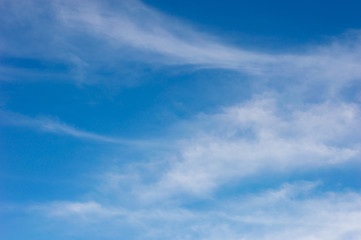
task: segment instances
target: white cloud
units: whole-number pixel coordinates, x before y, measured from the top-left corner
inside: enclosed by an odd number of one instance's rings
[[[257,98],[246,103],[225,109],[222,113],[211,115],[203,115],[196,122],[191,135],[189,139],[183,141],[179,148],[178,159],[172,162],[157,184],[149,189],[149,196],[143,188],[139,193],[146,199],[152,196],[160,196],[170,194],[178,194],[183,191],[197,195],[205,195],[233,179],[240,179],[247,176],[257,176],[263,172],[288,172],[298,169],[312,169],[331,166],[353,160],[359,156],[361,144],[359,122],[361,122],[361,114],[357,105],[352,104],[328,102],[319,104],[311,104],[286,110],[280,108],[274,99],[264,98]]]
[[[284,52],[274,53],[257,52],[227,43],[219,38],[198,30],[190,25],[168,16],[138,1],[105,2],[101,1],[73,1],[69,2],[57,1],[51,4],[28,1],[24,4],[7,4],[8,12],[6,23],[13,29],[28,24],[29,28],[26,33],[28,40],[26,45],[17,46],[12,39],[3,39],[3,51],[9,51],[16,55],[29,56],[36,54],[47,60],[55,59],[64,61],[73,68],[74,78],[92,81],[102,76],[96,74],[97,70],[105,66],[116,75],[124,70],[121,63],[126,59],[145,62],[155,65],[188,65],[204,68],[217,68],[230,69],[277,82],[280,78],[285,79],[292,78],[293,82],[307,82],[313,85],[318,82],[328,85],[329,81],[333,83],[330,90],[332,92],[352,81],[361,79],[361,60],[360,33],[356,31],[348,34],[352,36],[350,40],[336,40],[329,44],[322,46],[312,46],[307,49],[297,53]],[[6,68],[2,72],[10,75],[15,73]],[[42,20],[45,24],[40,32],[38,26]],[[88,77],[90,73],[94,74],[92,80]],[[26,46],[32,46],[29,50]]]
[[[78,31],[85,31],[93,37],[106,40],[115,49],[126,46],[145,52],[158,54],[158,56],[146,54],[142,56],[150,56],[151,62],[166,64],[197,65],[201,67],[231,69],[253,75],[270,78],[275,77],[292,77],[298,79],[314,81],[335,81],[342,85],[351,80],[361,80],[361,53],[359,32],[353,32],[354,38],[348,41],[336,41],[331,45],[320,47],[312,47],[302,53],[285,53],[271,54],[252,51],[228,44],[213,36],[199,31],[189,25],[167,16],[137,1],[132,1],[119,4],[114,10],[98,1],[85,4],[81,1],[75,4],[71,3],[57,5],[60,18],[66,25]],[[142,54],[137,51],[136,55]]]
[[[109,41],[114,48],[120,47],[125,45],[130,46],[136,49],[148,51],[162,55],[166,57],[162,63],[185,64],[197,64],[216,67],[227,68],[236,68],[243,69],[247,72],[257,72],[258,64],[263,62],[268,63],[273,62],[272,56],[258,54],[230,47],[209,39],[215,38],[198,32],[194,30],[190,27],[166,16],[137,1],[126,2],[122,3],[113,11],[100,2],[95,1],[85,4],[81,1],[76,3],[70,3],[56,5],[59,11],[60,18],[66,25],[78,30],[84,30],[95,37]]]
[[[104,207],[98,203],[93,201],[87,202],[55,202],[48,205],[35,205],[31,206],[30,211],[40,211],[44,212],[50,216],[57,217],[81,217],[84,219],[88,219],[93,221],[97,221],[97,219],[107,217],[111,217],[118,216],[124,214],[122,210],[116,209],[110,209]]]
[[[243,239],[295,239],[299,240],[314,239],[358,239],[361,229],[358,223],[361,217],[361,210],[359,206],[361,199],[360,194],[351,192],[347,193],[322,193],[314,194],[310,193],[315,184],[305,182],[296,184],[286,184],[279,189],[269,190],[258,195],[250,196],[236,202],[224,204],[231,214],[226,216],[237,222],[255,224],[259,226],[256,231],[245,235]],[[244,216],[238,216],[239,212],[243,212]]]
[[[76,128],[51,118],[47,117],[40,117],[34,118],[17,113],[6,111],[0,110],[0,124],[3,125],[17,126],[30,128],[41,131],[56,134],[62,135],[66,135],[77,138],[99,142],[119,144],[129,145],[136,146],[156,146],[160,144],[156,141],[136,140],[124,139],[122,138],[106,136],[82,130]]]
[[[332,192],[319,194],[317,187],[320,183],[306,182],[286,184],[277,189],[269,189],[262,192],[217,202],[212,204],[210,209],[190,209],[159,203],[151,208],[145,208],[139,207],[132,210],[124,210],[120,207],[114,206],[105,206],[99,203],[91,202],[67,202],[46,204],[43,208],[38,205],[31,207],[32,211],[45,214],[51,219],[62,219],[76,225],[68,226],[70,229],[77,228],[77,225],[87,223],[89,227],[83,232],[77,234],[86,236],[87,230],[92,224],[110,229],[117,229],[120,225],[135,228],[138,234],[136,239],[217,239],[221,237],[226,240],[237,239],[263,240],[270,239],[276,239],[285,240],[289,239],[304,240],[312,239],[335,240],[358,239],[361,232],[360,222],[361,218],[361,198],[360,193],[354,192],[336,193]],[[104,228],[98,228],[97,236],[105,235]],[[116,232],[112,237],[122,236],[122,232]],[[114,219],[111,222],[105,219]]]
[[[280,173],[328,167],[354,160],[360,156],[361,130],[359,126],[361,115],[358,104],[338,102],[333,98],[321,103],[298,104],[277,96],[273,98],[259,97],[236,106],[225,108],[218,114],[201,115],[197,120],[189,122],[185,129],[187,137],[176,144],[169,140],[165,143],[131,140],[101,135],[76,128],[47,117],[30,117],[0,110],[0,124],[26,127],[46,132],[99,142],[141,146],[163,146],[176,145],[177,149],[168,155],[162,156],[164,160],[159,165],[138,167],[137,163],[133,163],[134,170],[123,175],[116,172],[105,174],[107,185],[101,190],[96,190],[99,195],[96,202],[92,200],[80,202],[62,201],[35,205],[30,208],[31,212],[40,212],[51,218],[58,218],[73,223],[79,220],[91,224],[96,223],[101,234],[110,228],[119,236],[122,232],[117,232],[119,225],[140,228],[139,234],[145,239],[245,239],[249,240],[284,239],[306,240],[317,239],[330,240],[357,239],[361,234],[361,193],[310,193],[316,187],[316,183],[286,184],[279,189],[222,201],[212,199],[214,191],[224,184],[267,172]],[[143,61],[157,65],[190,65],[194,67],[221,68],[247,73],[262,81],[267,80],[278,81],[288,79],[287,88],[295,87],[297,93],[302,92],[302,87],[309,89],[318,84],[319,88],[329,88],[332,92],[361,79],[361,62],[360,33],[354,33],[355,38],[349,42],[340,41],[321,47],[312,47],[301,53],[281,53],[275,54],[256,52],[234,46],[165,15],[137,1],[125,1],[112,6],[99,1],[80,1],[48,3],[42,8],[38,6],[39,2],[27,1],[25,5],[12,4],[6,17],[8,26],[30,26],[27,39],[20,49],[12,45],[12,39],[0,39],[1,51],[24,57],[38,55],[46,60],[58,58],[74,65],[75,78],[86,78],[86,71],[108,64],[113,72],[119,71],[119,60],[131,56],[132,60]],[[210,205],[206,210],[196,210],[182,206],[189,195]],[[128,208],[108,197],[111,191],[117,192],[118,198],[127,198],[132,206]],[[10,76],[19,71],[4,66],[0,70]],[[46,22],[46,26],[40,32],[38,22]],[[52,21],[44,21],[42,15],[50,10],[47,16]],[[0,8],[8,5],[0,2]]]

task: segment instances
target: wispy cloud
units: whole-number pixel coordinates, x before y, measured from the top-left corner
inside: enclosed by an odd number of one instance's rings
[[[255,179],[265,174],[271,175],[285,176],[294,172],[303,173],[319,169],[329,169],[359,162],[361,150],[361,133],[358,126],[361,119],[361,113],[357,104],[352,103],[328,102],[308,104],[296,107],[292,103],[290,108],[283,106],[283,101],[271,96],[259,96],[247,102],[235,106],[224,108],[220,113],[199,115],[196,119],[184,122],[175,128],[183,132],[183,136],[172,143],[174,147],[166,153],[162,153],[150,162],[139,162],[125,166],[120,169],[114,166],[101,175],[101,183],[96,190],[104,195],[121,200],[124,193],[144,204],[162,201],[180,201],[189,197],[193,199],[204,199],[213,198],[222,188],[230,183],[241,183],[247,179]]]
[[[328,74],[322,77],[336,78],[335,74],[347,78],[356,78],[361,76],[360,64],[357,60],[361,57],[360,39],[357,33],[354,45],[340,45],[336,43],[332,46],[318,47],[311,49],[306,53],[296,54],[283,53],[277,54],[270,54],[246,50],[226,43],[218,38],[199,31],[188,25],[167,16],[137,1],[121,3],[113,10],[100,2],[94,1],[90,4],[81,2],[62,4],[57,5],[60,18],[66,25],[78,31],[83,30],[94,37],[107,40],[113,47],[129,46],[139,50],[152,52],[164,56],[163,60],[155,58],[165,64],[188,64],[214,68],[227,68],[256,75],[273,75],[277,76],[302,74],[302,71],[307,70],[308,78],[311,71],[313,75]]]
[[[102,218],[113,217],[124,215],[123,211],[116,209],[107,208],[94,201],[87,202],[55,202],[48,205],[34,205],[29,208],[30,211],[41,211],[46,213],[50,216],[57,217],[67,217],[71,216],[80,217],[85,221],[98,221]]]
[[[6,33],[0,37],[0,54],[8,56],[0,59],[1,80],[26,79],[43,75],[46,81],[56,75],[63,79],[90,82],[109,79],[102,77],[102,69],[117,77],[124,71],[122,63],[129,61],[157,66],[189,66],[193,69],[202,68],[222,69],[245,74],[252,79],[255,86],[251,98],[246,101],[200,114],[177,125],[161,141],[124,138],[99,134],[69,125],[51,117],[32,117],[0,109],[0,125],[29,128],[38,131],[90,141],[139,147],[166,147],[170,151],[158,153],[156,161],[137,161],[114,167],[109,171],[100,173],[102,181],[78,201],[64,200],[34,204],[28,209],[32,217],[41,215],[46,220],[62,221],[70,232],[89,237],[89,230],[103,240],[105,231],[113,232],[111,238],[124,238],[118,227],[137,229],[135,239],[239,239],[264,240],[268,239],[295,240],[323,239],[328,240],[358,239],[361,234],[361,192],[325,192],[318,189],[319,182],[284,183],[278,189],[265,189],[261,192],[217,197],[222,186],[267,173],[279,175],[337,166],[342,164],[359,162],[361,150],[360,103],[341,91],[348,87],[360,88],[361,70],[361,35],[359,31],[346,34],[352,38],[347,40],[341,37],[322,46],[311,46],[306,49],[289,52],[280,50],[275,53],[256,51],[237,46],[162,13],[139,1],[41,1],[26,0],[19,3],[6,0],[0,3],[0,21],[7,22],[0,29]],[[35,60],[35,67],[25,69],[23,61]],[[323,90],[330,93],[323,98],[317,97]],[[84,231],[77,229],[78,224],[87,226]],[[303,99],[297,101],[297,94]]]
[[[160,13],[137,1],[123,2],[118,5],[115,11],[109,11],[110,7],[93,0],[92,4],[84,4],[80,2],[68,4],[61,4],[57,5],[60,18],[66,25],[76,30],[83,29],[89,34],[94,37],[107,40],[115,48],[123,46],[129,46],[142,51],[147,51],[159,54],[165,57],[161,63],[182,64],[195,64],[225,68],[238,68],[245,71],[256,72],[260,62],[265,63],[273,62],[272,56],[253,53],[230,47],[209,39],[215,38],[193,30],[191,27],[176,21]]]
[[[297,169],[310,169],[330,166],[358,159],[360,152],[361,144],[359,124],[361,117],[358,105],[328,102],[319,104],[310,104],[301,108],[281,109],[275,99],[260,97],[240,105],[227,108],[221,113],[213,115],[202,115],[197,121],[190,123],[192,135],[179,144],[179,152],[173,156],[177,156],[155,186],[142,188],[139,193],[144,199],[171,194],[179,194],[183,191],[197,195],[207,195],[223,184],[235,179],[241,179],[248,176],[257,176],[263,172],[291,172]]]
[[[16,126],[30,128],[41,131],[61,135],[66,135],[77,138],[87,140],[99,142],[118,144],[137,146],[155,146],[160,143],[158,143],[155,141],[137,140],[133,140],[107,136],[94,133],[75,128],[59,121],[48,117],[38,117],[34,118],[17,113],[6,111],[0,110],[0,124],[5,125]]]
[[[303,82],[338,82],[331,87],[342,86],[351,81],[361,79],[361,60],[360,33],[354,30],[349,40],[335,40],[325,46],[312,46],[305,50],[292,53],[288,52],[269,53],[250,50],[230,44],[219,38],[203,32],[190,25],[168,16],[138,1],[105,2],[101,1],[80,1],[64,2],[58,1],[51,4],[42,4],[28,0],[27,4],[10,4],[9,24],[15,28],[22,24],[27,24],[31,26],[28,34],[43,41],[45,45],[32,47],[45,58],[61,59],[67,63],[74,78],[90,81],[87,76],[92,72],[93,80],[102,77],[95,73],[106,65],[114,74],[119,74],[122,69],[120,62],[126,58],[149,63],[155,65],[187,65],[204,68],[222,68],[241,72],[264,79],[271,79],[276,82],[280,78],[290,78]],[[51,19],[40,34],[34,26],[44,16]],[[3,39],[5,47],[3,51],[16,48],[10,39]],[[85,39],[81,45],[76,45],[74,39]],[[34,45],[38,43],[28,39],[27,44]],[[34,14],[25,14],[33,9],[37,9]],[[27,49],[19,53],[31,52],[35,50]]]
[[[317,194],[317,183],[309,182],[299,182],[301,183],[285,184],[276,189],[268,189],[262,192],[239,197],[222,202],[218,202],[209,209],[192,209],[163,205],[151,208],[139,208],[132,210],[124,211],[121,207],[107,206],[94,202],[58,202],[42,205],[38,204],[30,207],[31,212],[44,214],[51,219],[61,219],[69,224],[68,231],[80,224],[103,226],[107,225],[108,231],[120,225],[138,229],[136,238],[157,239],[163,238],[182,239],[218,239],[222,237],[226,239],[253,239],[257,240],[274,239],[286,240],[292,237],[297,240],[312,239],[338,240],[357,239],[361,231],[359,223],[361,219],[361,197],[359,192],[339,193],[334,192]],[[86,231],[77,234],[86,236]]]

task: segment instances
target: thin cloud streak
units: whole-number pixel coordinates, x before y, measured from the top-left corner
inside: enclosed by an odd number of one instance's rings
[[[112,11],[97,1],[84,5],[81,1],[76,3],[57,5],[60,18],[66,26],[77,30],[84,29],[94,37],[108,40],[115,49],[118,46],[127,45],[143,51],[148,51],[162,55],[166,57],[162,63],[185,64],[196,64],[214,67],[238,69],[255,73],[259,71],[258,67],[259,63],[269,63],[274,62],[273,56],[251,52],[226,46],[215,41],[207,40],[215,38],[198,32],[194,30],[189,26],[179,23],[175,23],[175,19],[171,19],[137,1],[132,1],[129,3],[121,3],[121,6],[116,11]]]
[[[61,122],[52,119],[47,117],[40,117],[34,118],[17,113],[0,110],[0,124],[5,125],[16,126],[29,128],[45,132],[61,135],[67,135],[76,138],[93,141],[107,143],[126,145],[133,146],[144,147],[149,146],[159,146],[159,142],[155,141],[136,140],[132,140],[115,137],[111,137],[98,134],[78,129]]]
[[[359,81],[361,77],[361,35],[359,30],[344,35],[350,35],[350,40],[337,39],[326,45],[320,46],[312,46],[299,53],[280,52],[275,54],[253,51],[227,43],[219,38],[196,29],[192,26],[155,10],[139,1],[121,1],[112,5],[103,1],[73,1],[69,2],[59,1],[41,4],[41,2],[29,1],[22,5],[9,2],[8,24],[14,28],[18,28],[20,23],[29,25],[28,35],[32,36],[36,41],[30,39],[25,46],[33,46],[27,50],[22,43],[17,43],[16,39],[2,39],[3,45],[2,52],[7,52],[14,55],[32,56],[37,55],[45,59],[55,59],[64,61],[69,68],[65,73],[72,74],[74,79],[78,81],[90,82],[103,78],[96,74],[97,70],[107,65],[115,75],[121,75],[122,69],[120,62],[128,60],[143,62],[158,66],[179,65],[193,66],[195,68],[218,68],[241,72],[261,79],[270,79],[274,81],[291,77],[296,81],[305,83],[320,82],[326,84],[333,82],[332,88],[339,88],[346,85],[351,81]],[[35,26],[42,20],[42,14],[50,19],[40,34]],[[86,40],[82,45],[77,45],[73,42],[78,38]],[[39,47],[39,42],[45,43]],[[5,67],[2,71],[7,72]]]
[[[251,51],[225,43],[210,35],[197,31],[191,26],[164,15],[140,2],[136,1],[121,3],[119,8],[113,10],[97,1],[84,5],[82,1],[56,5],[60,19],[64,25],[77,31],[85,31],[95,38],[104,39],[114,48],[125,46],[129,46],[142,51],[160,54],[151,58],[153,62],[164,64],[198,65],[202,67],[231,69],[253,75],[265,77],[286,77],[290,76],[322,81],[326,79],[336,81],[349,81],[361,78],[361,51],[360,44],[361,40],[360,33],[354,32],[355,38],[349,43],[336,42],[329,46],[314,47],[302,54],[270,54]]]

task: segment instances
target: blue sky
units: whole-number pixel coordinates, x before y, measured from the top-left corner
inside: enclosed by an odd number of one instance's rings
[[[251,1],[164,1],[158,0],[136,1],[53,1],[31,0],[17,1],[3,0],[0,6],[0,239],[201,239],[252,240],[287,239],[358,240],[361,235],[361,127],[361,28],[360,1]]]

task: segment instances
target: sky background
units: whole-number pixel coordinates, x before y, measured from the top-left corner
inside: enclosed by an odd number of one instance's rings
[[[361,1],[237,1],[233,0],[213,1],[114,0],[62,1],[25,0],[19,1],[1,0],[0,8],[0,239],[13,240],[77,239],[136,239],[317,240],[361,240],[361,82]]]

